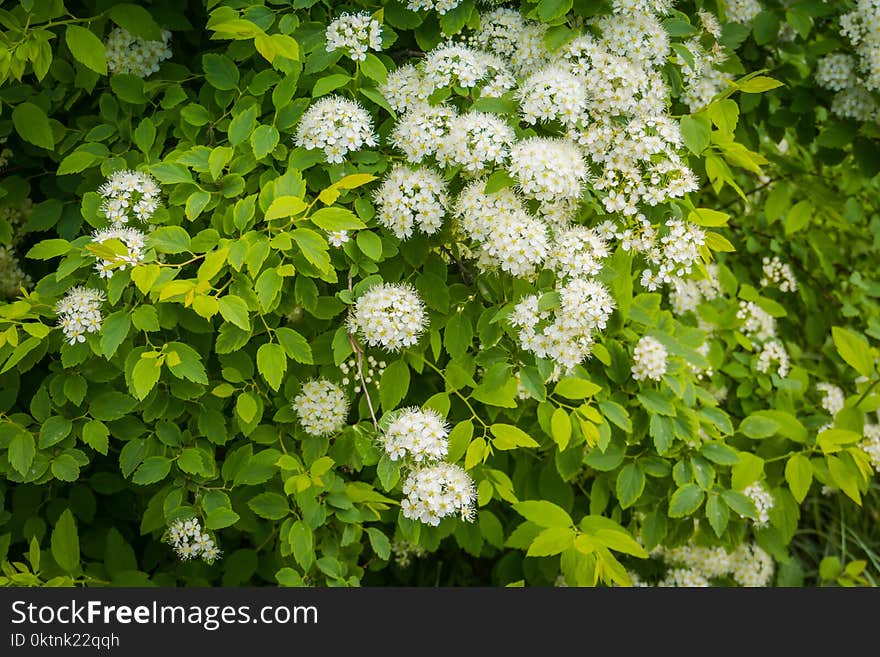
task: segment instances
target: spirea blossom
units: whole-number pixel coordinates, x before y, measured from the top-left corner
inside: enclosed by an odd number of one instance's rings
[[[642,64],[653,64],[662,65],[669,53],[669,34],[653,13],[643,12],[623,13],[603,16],[595,22],[601,32],[603,45],[612,53]]]
[[[797,290],[797,281],[790,266],[780,260],[777,255],[772,258],[768,257],[764,257],[762,267],[762,277],[759,284],[763,287],[775,286],[782,292],[792,292]]]
[[[312,104],[302,117],[297,127],[294,143],[309,150],[318,148],[323,150],[329,163],[342,163],[346,154],[359,150],[365,146],[375,146],[377,142],[373,129],[373,121],[368,111],[359,103],[337,95],[332,95],[324,97]]]
[[[388,73],[386,81],[380,85],[379,90],[394,110],[398,112],[402,112],[411,109],[417,105],[425,103],[432,92],[431,84],[414,65],[407,63]]]
[[[567,125],[572,125],[582,118],[587,106],[587,89],[581,80],[561,65],[556,64],[535,72],[521,83],[517,91],[517,95],[520,101],[520,113],[526,123],[533,125],[538,122],[558,121]]]
[[[462,166],[467,173],[481,173],[488,165],[502,165],[509,155],[511,146],[515,140],[515,134],[513,128],[496,115],[475,111],[470,111],[465,114],[452,117],[447,123],[448,131],[438,146],[436,153],[437,160],[443,167]]]
[[[759,372],[766,373],[770,370],[771,365],[777,364],[776,370],[779,377],[784,379],[787,375],[789,370],[789,356],[783,345],[776,339],[765,342],[758,357],[756,368]]]
[[[548,257],[546,265],[555,271],[562,277],[575,277],[588,278],[598,275],[602,268],[602,261],[609,256],[609,248],[606,240],[594,230],[578,225],[574,225],[558,231],[555,236]]]
[[[763,8],[758,0],[724,0],[723,4],[726,21],[738,23],[745,25],[750,25]]]
[[[839,387],[833,384],[826,382],[818,382],[815,387],[823,396],[821,402],[822,407],[833,417],[844,408],[845,402],[845,396],[843,390]]]
[[[421,163],[423,159],[434,155],[440,145],[445,139],[449,129],[449,123],[456,115],[455,109],[447,105],[440,105],[432,106],[425,103],[421,103],[414,106],[402,116],[396,124],[391,135],[391,141],[395,148],[403,152],[410,163]]]
[[[221,553],[214,540],[206,533],[202,529],[200,522],[194,518],[185,520],[181,519],[175,520],[170,526],[167,533],[166,542],[172,546],[180,559],[185,561],[200,558],[210,564],[220,557]]]
[[[665,233],[657,240],[653,230],[648,223],[642,222],[643,239],[632,242],[633,248],[637,251],[644,251],[651,268],[644,270],[640,281],[643,286],[652,291],[658,289],[661,284],[672,284],[677,280],[690,274],[695,264],[700,258],[700,249],[705,243],[705,232],[695,224],[675,219],[667,220]],[[627,245],[624,241],[621,246],[627,251]]]
[[[680,316],[690,312],[695,312],[702,301],[716,298],[720,292],[720,285],[718,279],[718,264],[711,263],[705,267],[707,276],[699,279],[687,278],[674,279],[670,293],[670,302],[672,310],[675,314]]]
[[[482,96],[498,97],[515,85],[515,79],[502,58],[487,52],[462,45],[449,42],[437,47],[426,54],[421,71],[433,90],[453,86],[468,88],[482,87]]]
[[[342,246],[350,240],[350,236],[347,230],[340,230],[336,231],[329,231],[327,234],[327,238],[330,245],[337,248]]]
[[[776,335],[776,324],[775,319],[767,312],[755,303],[750,301],[740,301],[736,317],[742,321],[743,325],[743,331],[748,337],[760,340],[766,340]]]
[[[398,238],[403,240],[412,236],[414,227],[427,234],[434,234],[440,229],[448,205],[447,186],[442,177],[436,172],[426,168],[414,169],[399,165],[394,167],[376,192],[377,217],[380,223],[394,233]]]
[[[424,410],[414,407],[405,410],[391,422],[382,439],[385,451],[393,461],[407,457],[416,463],[430,462],[442,460],[448,452],[448,426],[439,413],[430,409]]]
[[[664,579],[658,586],[711,586],[713,580],[729,576],[741,586],[748,587],[761,587],[769,585],[774,572],[775,565],[771,557],[755,543],[742,543],[732,553],[719,546],[713,547],[699,546],[691,543],[673,548],[658,547],[651,556],[659,556],[668,564],[672,566]]]
[[[328,26],[325,34],[327,51],[344,50],[355,61],[364,61],[368,50],[380,51],[382,47],[381,37],[382,25],[368,13],[362,12],[354,14],[345,13],[331,22]]]
[[[864,438],[858,445],[861,450],[867,455],[873,468],[876,472],[880,473],[880,424],[874,424],[866,423],[863,430]]]
[[[22,287],[27,288],[31,286],[31,277],[22,270],[18,259],[13,249],[7,246],[0,246],[0,296],[9,297],[15,297],[19,295]]]
[[[667,351],[661,343],[651,336],[643,336],[638,342],[634,350],[632,370],[633,379],[638,380],[650,379],[656,381],[661,380],[667,369]]]
[[[407,8],[413,11],[418,11],[420,10],[429,11],[433,10],[442,15],[458,6],[462,0],[407,0]]]
[[[172,33],[167,30],[162,30],[162,41],[147,40],[133,35],[121,28],[116,28],[108,35],[105,45],[105,52],[108,71],[112,74],[130,74],[141,78],[145,78],[158,71],[160,62],[168,59],[173,55],[169,46]]]
[[[858,82],[856,74],[856,60],[850,55],[843,53],[833,53],[818,59],[815,75],[816,81],[821,87],[834,91],[838,91],[855,86]]]
[[[133,267],[142,262],[144,258],[146,235],[137,229],[112,227],[93,232],[92,242],[96,244],[103,244],[109,240],[117,240],[120,244],[113,247],[106,245],[114,252],[112,257],[104,255],[98,256],[95,267],[99,275],[103,278],[111,278],[116,270],[122,271],[129,266]]]
[[[707,578],[697,571],[693,569],[681,568],[673,568],[668,570],[665,578],[658,583],[658,587],[694,588],[701,587],[709,587],[710,584]]]
[[[146,223],[153,215],[160,203],[160,189],[158,184],[152,176],[141,172],[129,170],[121,170],[113,173],[98,189],[98,193],[104,199],[100,209],[115,227],[122,227],[133,219]]]
[[[352,332],[357,332],[371,347],[380,346],[391,352],[415,345],[427,325],[428,321],[423,301],[412,287],[406,283],[390,284],[376,284],[359,297],[349,318],[349,327]]]
[[[96,289],[79,286],[70,289],[67,293],[55,306],[59,324],[65,337],[71,345],[85,342],[85,333],[94,333],[100,330],[103,320],[101,312],[101,305],[105,298],[102,292]]]
[[[771,556],[756,543],[742,544],[738,547],[733,556],[733,567],[732,576],[737,583],[744,587],[764,587],[770,585],[775,569],[775,564]]]
[[[772,496],[764,487],[760,482],[755,482],[746,487],[742,493],[752,501],[757,511],[757,518],[753,520],[756,527],[765,527],[769,522],[769,513],[775,504]]]
[[[301,391],[294,399],[292,406],[297,415],[304,430],[310,435],[321,436],[338,432],[346,423],[349,407],[348,400],[343,390],[327,379],[317,379],[308,381],[302,385]]]
[[[880,106],[868,90],[862,87],[852,87],[838,92],[832,100],[831,111],[834,114],[843,118],[849,118],[861,121],[880,121]]]
[[[547,202],[559,198],[578,199],[587,176],[583,155],[575,144],[564,139],[533,137],[516,143],[511,149],[509,170],[517,181],[524,196]]]
[[[400,502],[404,517],[434,526],[438,525],[442,518],[457,514],[464,520],[471,521],[475,513],[474,507],[476,499],[475,485],[469,475],[461,467],[446,463],[441,463],[436,465],[412,470],[407,477],[403,485],[403,492],[406,497]]]

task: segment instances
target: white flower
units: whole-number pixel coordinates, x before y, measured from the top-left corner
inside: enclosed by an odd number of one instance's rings
[[[570,199],[580,199],[583,184],[588,176],[583,156],[576,144],[563,139],[533,137],[517,143],[511,148],[509,169],[525,196],[543,201],[550,201],[561,198]]]
[[[98,192],[104,200],[101,209],[110,221],[113,227],[122,227],[132,219],[146,223],[153,215],[160,203],[160,187],[152,176],[141,172],[130,170],[121,170],[115,172],[98,188]]]
[[[404,240],[412,236],[414,226],[418,226],[421,231],[428,234],[436,233],[440,229],[448,205],[447,188],[445,181],[438,173],[426,168],[413,169],[399,165],[394,167],[376,192],[377,217],[380,223],[391,231],[400,239]]]
[[[145,78],[159,70],[159,63],[170,58],[172,53],[169,47],[171,32],[162,29],[162,41],[149,41],[133,35],[121,28],[115,28],[108,36],[105,43],[108,72],[112,74],[130,74],[141,78]]]
[[[769,585],[774,574],[775,564],[771,556],[755,543],[750,544],[740,544],[733,556],[733,569],[732,576],[737,583],[744,587],[763,587]]]
[[[422,10],[426,11],[435,10],[439,14],[444,14],[459,5],[462,0],[407,0],[407,8],[413,11],[417,11]]]
[[[7,246],[0,246],[0,296],[11,297],[15,297],[19,295],[22,287],[27,288],[31,286],[31,277],[22,270],[18,259],[13,249]]]
[[[429,81],[411,64],[407,63],[388,73],[386,80],[379,88],[382,94],[394,110],[399,112],[409,110],[420,104],[425,104],[432,91],[432,87]]]
[[[437,148],[436,155],[438,161],[443,167],[462,166],[467,173],[480,173],[489,165],[501,165],[509,155],[511,146],[515,140],[515,134],[513,128],[496,115],[475,111],[470,111],[465,114],[453,117],[447,122],[448,131]]]
[[[520,84],[517,95],[520,100],[520,113],[527,124],[534,124],[538,122],[557,121],[567,125],[573,125],[584,116],[587,105],[587,89],[581,80],[560,64],[554,64],[532,74]]]
[[[763,275],[760,281],[761,287],[767,287],[771,285],[776,285],[781,292],[791,292],[797,290],[797,282],[790,266],[786,263],[782,263],[778,256],[771,258],[765,256],[763,259],[762,271]]]
[[[116,270],[123,270],[127,267],[133,267],[142,262],[144,258],[146,235],[137,229],[113,227],[93,232],[92,243],[103,244],[109,240],[116,240],[121,243],[121,250],[119,247],[113,248],[108,245],[114,252],[112,257],[98,256],[95,267],[102,278],[111,278]]]
[[[350,240],[350,236],[347,230],[339,230],[337,231],[331,231],[327,233],[329,244],[334,247],[341,247]]]
[[[79,286],[71,289],[66,294],[56,305],[55,310],[58,315],[59,325],[70,345],[85,342],[85,333],[94,333],[100,330],[103,320],[100,307],[105,298],[102,292],[96,289]]]
[[[349,410],[348,400],[343,390],[329,380],[323,379],[314,379],[303,384],[300,392],[294,399],[292,406],[297,415],[304,430],[311,435],[320,436],[335,433],[345,426]]]
[[[746,335],[757,340],[766,340],[776,335],[776,323],[773,317],[754,302],[740,301],[739,308],[736,317],[743,321],[743,330]]]
[[[658,587],[709,587],[710,584],[706,577],[693,569],[679,568],[672,568],[667,573],[666,577],[658,583]]]
[[[175,550],[179,558],[184,561],[201,557],[201,559],[210,564],[220,557],[221,552],[210,535],[202,531],[201,525],[197,519],[193,518],[187,520],[177,519],[170,525],[165,539]]]
[[[497,97],[515,86],[515,79],[502,58],[489,53],[451,42],[436,47],[426,54],[423,64],[423,73],[432,90],[453,86],[468,88],[483,86],[482,95]]]
[[[756,0],[723,0],[724,11],[727,21],[750,25],[752,22],[763,9],[762,5]]]
[[[832,100],[831,111],[834,114],[843,118],[849,118],[861,121],[880,121],[880,106],[868,90],[862,87],[852,87],[838,92]]]
[[[372,116],[358,103],[337,95],[331,95],[322,98],[310,106],[299,122],[294,142],[298,146],[311,150],[318,148],[323,149],[328,161],[332,163],[342,163],[346,154],[359,150],[365,146],[375,146],[377,142],[373,130]]]
[[[423,302],[414,289],[407,283],[389,284],[376,284],[359,297],[349,318],[350,331],[359,333],[371,348],[380,345],[387,350],[393,352],[416,344],[428,321]]]
[[[816,384],[815,388],[823,394],[821,404],[824,409],[833,417],[845,407],[845,394],[841,388],[833,384],[826,382],[821,382]]]
[[[631,370],[633,378],[637,380],[650,379],[656,381],[661,380],[667,369],[667,351],[661,343],[651,336],[643,336],[638,342],[634,350],[633,363]]]
[[[755,527],[766,527],[769,522],[769,511],[774,507],[774,501],[772,496],[764,487],[760,482],[755,482],[746,487],[742,492],[747,497],[752,501],[757,511],[757,517],[754,521]]]
[[[773,339],[766,342],[763,346],[756,365],[756,369],[760,372],[765,373],[769,371],[771,364],[778,363],[777,369],[777,373],[780,378],[785,378],[789,370],[789,356],[783,345],[777,340]]]
[[[383,437],[384,449],[393,461],[407,457],[418,463],[443,460],[448,450],[448,426],[441,416],[431,409],[425,410],[414,407],[405,410],[391,422]]]
[[[345,50],[353,61],[364,61],[368,50],[380,51],[382,47],[381,37],[382,25],[367,12],[354,14],[344,13],[329,24],[326,30],[326,51],[331,52],[339,49]]]
[[[821,87],[834,91],[838,91],[856,86],[858,82],[856,74],[856,59],[850,55],[842,53],[833,53],[818,59],[815,75],[816,81]]]
[[[588,278],[598,275],[602,268],[602,260],[609,256],[609,250],[606,240],[594,230],[579,225],[575,225],[557,232],[552,245],[546,265],[555,271],[562,277],[579,277]]]
[[[874,424],[866,423],[863,430],[865,438],[859,443],[859,447],[868,457],[872,466],[876,472],[880,473],[880,424]]]
[[[449,123],[456,115],[455,109],[447,105],[431,106],[425,103],[417,103],[411,107],[398,121],[391,134],[391,143],[405,154],[408,161],[414,163],[420,163],[424,158],[434,155],[447,134]]]
[[[475,514],[474,506],[476,499],[475,487],[471,478],[461,467],[446,463],[440,463],[433,466],[416,469],[410,472],[403,484],[403,492],[406,497],[401,504],[404,517],[434,526],[438,525],[441,519],[457,513],[463,520],[472,521]]]

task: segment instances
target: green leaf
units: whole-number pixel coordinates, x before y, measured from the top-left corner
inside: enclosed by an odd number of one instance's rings
[[[569,444],[572,433],[572,427],[570,418],[567,412],[561,408],[556,408],[551,416],[551,435],[557,444],[560,451],[564,451]]]
[[[382,256],[382,242],[380,237],[371,231],[362,231],[357,234],[356,241],[358,247],[367,257],[376,262],[380,261]]]
[[[302,252],[303,256],[314,266],[324,273],[330,269],[330,258],[328,252],[329,247],[325,239],[319,234],[312,230],[303,228],[298,228],[290,234]],[[363,233],[359,233],[359,238]]]
[[[196,219],[202,212],[211,200],[211,195],[209,192],[200,190],[189,195],[185,205],[185,216],[191,221]]]
[[[383,373],[380,382],[379,395],[382,408],[387,411],[395,409],[400,402],[404,399],[409,389],[411,376],[409,366],[402,360],[397,360],[390,363]]]
[[[250,141],[255,157],[259,160],[271,154],[279,143],[280,137],[278,130],[274,126],[268,125],[261,125],[251,135]]]
[[[391,544],[387,536],[380,530],[374,527],[370,527],[366,530],[369,538],[370,544],[374,551],[381,560],[389,560],[391,553]]]
[[[600,401],[598,404],[600,411],[605,418],[612,423],[620,428],[627,433],[632,433],[632,424],[628,413],[625,408],[615,402],[609,401]]]
[[[635,463],[630,463],[619,472],[616,483],[616,491],[618,499],[622,508],[627,508],[633,505],[641,496],[644,490],[646,481],[643,470]]]
[[[776,434],[779,429],[779,424],[774,420],[767,417],[755,415],[750,415],[743,420],[737,430],[751,439],[761,439],[769,437]]]
[[[257,362],[258,370],[273,390],[277,391],[280,387],[287,368],[287,357],[285,351],[281,345],[274,343],[267,343],[260,346],[257,352]]]
[[[75,59],[91,70],[101,75],[107,75],[106,48],[100,39],[90,30],[78,25],[71,24],[67,26],[65,36],[66,42]]]
[[[761,93],[783,86],[782,82],[766,76],[757,76],[737,85],[739,90],[745,93]]]
[[[492,194],[506,188],[512,187],[516,185],[517,181],[509,175],[507,171],[503,170],[498,170],[489,176],[484,187],[484,193],[488,194]]]
[[[535,500],[518,502],[513,505],[514,510],[528,520],[541,527],[549,528],[556,527],[572,527],[574,524],[572,519],[566,511],[552,502]]]
[[[41,449],[50,447],[64,440],[72,431],[73,425],[69,419],[59,416],[51,416],[44,421],[39,433],[39,446]]]
[[[562,552],[569,548],[573,544],[575,536],[575,530],[568,527],[551,527],[544,530],[536,536],[528,548],[527,555],[536,557],[545,556],[551,556]]]
[[[699,155],[709,146],[711,130],[708,121],[702,118],[698,118],[690,116],[683,116],[680,121],[683,140],[686,147],[695,155]]]
[[[232,60],[224,55],[211,53],[203,55],[202,60],[206,80],[214,87],[221,90],[232,90],[237,88],[239,82],[240,74],[238,68]]]
[[[754,519],[757,517],[757,511],[751,499],[739,492],[731,490],[725,490],[720,494],[729,508],[741,516]]]
[[[91,400],[89,408],[90,415],[95,419],[105,421],[113,421],[121,418],[131,411],[136,404],[135,400],[123,393],[114,391],[101,394]]]
[[[79,478],[80,468],[76,459],[69,454],[62,454],[52,461],[51,470],[53,476],[62,481],[71,482],[75,481]]]
[[[669,516],[673,518],[684,517],[695,513],[702,503],[704,499],[704,492],[695,484],[691,483],[679,488],[674,492],[670,501],[669,512]]]
[[[177,342],[170,342],[166,344],[165,350],[170,356],[171,352],[177,354],[177,359],[166,359],[170,372],[178,378],[186,379],[195,383],[206,385],[208,384],[207,374],[200,355],[197,351],[185,343]],[[172,360],[176,361],[172,364]]]
[[[456,463],[465,455],[474,433],[474,424],[469,420],[465,420],[455,425],[448,437],[448,446],[447,461],[451,463]]]
[[[187,231],[178,226],[164,226],[156,229],[148,236],[148,244],[160,252],[172,254],[187,252],[191,249],[191,239]]]
[[[366,225],[350,210],[338,207],[327,207],[318,210],[309,216],[309,220],[317,226],[329,232],[333,232],[343,230],[357,230],[366,228]]]
[[[292,217],[300,214],[308,208],[308,204],[298,197],[290,195],[283,195],[274,199],[265,213],[265,219],[268,221],[280,218]]]
[[[51,552],[54,559],[59,566],[70,575],[74,575],[78,572],[80,563],[80,548],[77,527],[72,512],[66,508],[59,518],[52,532],[51,539]]]
[[[637,394],[638,400],[642,403],[643,407],[651,413],[668,416],[673,416],[676,414],[674,405],[667,395],[657,390],[647,389]]]
[[[444,346],[449,354],[453,359],[462,357],[471,347],[473,339],[473,328],[469,319],[462,313],[453,313],[449,319],[444,329]]]
[[[572,8],[573,4],[573,0],[540,0],[537,9],[539,18],[544,22],[550,22],[561,17],[566,15]]]
[[[130,311],[124,310],[109,315],[104,321],[101,328],[101,345],[104,356],[108,359],[112,358],[121,344],[126,338],[129,332],[131,324],[131,315]]]
[[[155,483],[162,480],[169,474],[172,462],[169,458],[162,456],[152,456],[145,459],[135,472],[132,478],[132,482],[139,485],[147,485]]]
[[[240,297],[233,295],[227,295],[218,299],[220,314],[226,321],[231,323],[245,331],[250,331],[249,311],[247,305]]]
[[[213,530],[222,529],[234,525],[241,517],[230,508],[220,507],[208,512],[206,516],[206,528]]]
[[[27,142],[48,150],[54,149],[54,136],[45,112],[38,106],[29,102],[23,102],[14,107],[11,117],[17,133]]]
[[[109,12],[110,19],[117,25],[132,34],[149,41],[162,41],[162,32],[159,26],[147,10],[140,6],[128,3],[112,6]]]
[[[285,517],[291,512],[286,498],[279,494],[268,492],[264,492],[252,498],[248,502],[248,507],[257,515],[263,518],[273,520],[279,520]]]
[[[255,105],[251,105],[239,113],[238,115],[234,116],[228,127],[228,135],[230,145],[235,146],[247,140],[256,127],[259,108]]]
[[[789,459],[785,468],[785,478],[790,487],[792,494],[798,503],[802,503],[806,496],[812,483],[813,469],[810,460],[805,456],[801,454],[794,454]]]
[[[739,457],[735,451],[725,445],[718,443],[704,443],[701,450],[702,455],[709,460],[720,465],[734,465],[739,461]]]
[[[555,386],[554,393],[555,394],[574,400],[581,399],[594,395],[602,389],[599,385],[587,380],[569,377],[560,380]]]
[[[789,209],[784,222],[785,235],[789,235],[798,231],[806,226],[814,212],[814,207],[809,201],[805,200],[799,202]]]
[[[303,336],[294,330],[284,327],[275,330],[275,335],[281,345],[290,358],[300,363],[307,364],[313,364],[313,359],[312,352],[308,342]]]
[[[870,377],[874,371],[874,359],[868,343],[861,335],[847,328],[835,326],[832,330],[833,341],[841,358],[863,376]]]
[[[712,528],[716,535],[720,538],[724,532],[729,522],[729,507],[718,494],[710,494],[706,506],[706,515]]]
[[[90,420],[83,426],[82,433],[82,440],[87,444],[100,453],[104,455],[108,454],[109,444],[109,430],[105,424],[97,420]]]
[[[535,440],[522,430],[513,425],[496,423],[488,427],[495,438],[493,442],[494,447],[499,450],[510,450],[519,447],[538,447],[539,445]]]
[[[8,459],[13,468],[22,476],[26,476],[32,464],[36,452],[34,436],[26,430],[20,430],[16,434],[10,441],[8,447]]]
[[[158,359],[154,358],[141,358],[135,365],[132,371],[132,384],[135,395],[139,400],[143,400],[155,386],[160,377],[161,371],[161,365]]]
[[[321,78],[314,83],[312,93],[313,98],[325,95],[337,89],[346,85],[353,78],[344,74],[334,74]]]

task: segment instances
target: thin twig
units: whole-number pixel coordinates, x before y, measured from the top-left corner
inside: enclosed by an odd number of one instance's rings
[[[363,352],[352,333],[348,331],[348,338],[351,346],[356,356],[357,370],[363,393],[366,398],[374,429],[378,432],[379,426],[363,372]],[[348,289],[351,293],[353,290],[351,275],[348,278]]]

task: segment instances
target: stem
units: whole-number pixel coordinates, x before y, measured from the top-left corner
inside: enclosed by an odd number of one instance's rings
[[[356,355],[356,361],[358,374],[363,392],[366,399],[374,428],[377,433],[379,432],[379,427],[375,412],[363,372],[363,352],[352,333],[348,331],[348,338],[351,346]],[[353,288],[351,275],[348,276],[348,290],[351,292]]]

